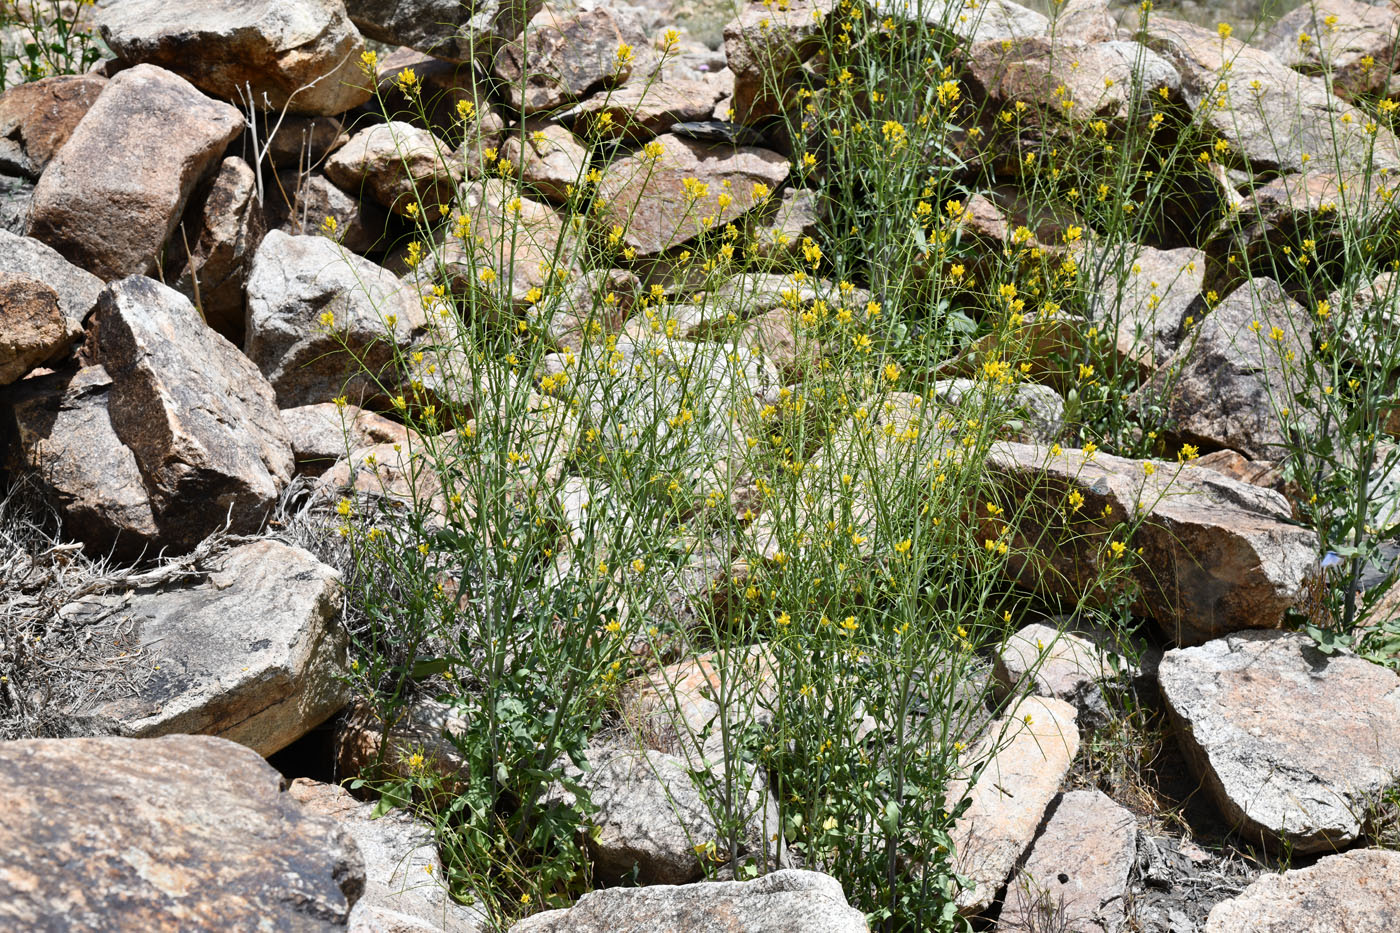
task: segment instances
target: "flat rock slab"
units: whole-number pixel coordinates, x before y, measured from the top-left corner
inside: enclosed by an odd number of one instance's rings
[[[302,932],[342,930],[365,883],[363,862],[352,839],[331,822],[308,815],[282,788],[282,777],[253,752],[234,743],[212,737],[176,736],[158,739],[92,738],[0,742],[0,805],[7,817],[0,825],[0,926],[15,930],[285,930]]]
[[[1332,851],[1359,838],[1369,801],[1400,777],[1400,675],[1349,653],[1322,654],[1307,635],[1293,632],[1242,632],[1193,648],[1167,651],[1158,670],[1161,690],[1185,754],[1226,820],[1248,835],[1267,844],[1283,843],[1297,853]]]
[[[74,263],[106,280],[133,274],[150,274],[197,183],[217,166],[226,146],[244,129],[245,121],[233,106],[210,99],[182,77],[152,65],[139,65],[119,73],[91,106],[42,175],[35,190],[27,233],[50,245]]]
[[[587,893],[569,909],[548,911],[528,918],[511,927],[509,933],[651,933],[662,929],[680,933],[863,933],[870,928],[861,912],[849,906],[839,882],[827,875],[809,871],[790,869],[777,871],[750,882],[713,882],[676,886],[659,885],[639,888],[610,888]]]
[[[955,844],[955,869],[972,883],[957,894],[958,911],[964,915],[977,914],[988,908],[1031,842],[1078,751],[1080,739],[1074,707],[1061,700],[1031,697],[1018,704],[1013,713],[993,724],[971,753],[973,762],[991,754],[993,758],[969,792],[964,781],[954,781],[948,792],[950,804],[970,793],[971,807],[956,821],[952,834]]]
[[[1242,893],[1215,906],[1207,919],[1204,933],[1386,933],[1400,928],[1400,853],[1391,850],[1363,849],[1322,858],[1312,867],[1261,876]]]
[[[270,756],[341,709],[348,697],[344,683],[346,637],[339,625],[340,575],[305,551],[266,538],[239,546],[216,560],[206,581],[129,593],[116,615],[128,621],[142,653],[134,665],[150,665],[146,678],[135,675],[136,693],[104,702],[83,716],[83,727],[136,737],[189,733],[221,736]],[[83,603],[69,607],[81,617]]]
[[[1097,790],[1079,790],[1061,794],[1054,803],[1046,825],[1029,850],[1021,868],[1009,884],[997,929],[1006,933],[1034,933],[1043,929],[1046,916],[1064,917],[1064,929],[1082,933],[1116,933],[1126,926],[1130,877],[1136,861],[1138,829],[1134,815]]]

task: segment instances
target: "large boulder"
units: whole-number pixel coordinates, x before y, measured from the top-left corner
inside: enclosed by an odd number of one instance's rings
[[[174,238],[166,267],[179,270],[173,285],[194,302],[208,324],[236,344],[242,344],[244,332],[244,290],[249,264],[266,230],[264,215],[258,202],[255,172],[242,158],[231,156],[226,158],[214,176],[196,192],[187,211],[181,235]]]
[[[789,869],[775,872],[749,882],[715,882],[686,885],[602,889],[585,895],[569,909],[547,911],[528,918],[510,928],[510,933],[652,933],[661,924],[674,933],[865,933],[870,929],[862,913],[848,905],[839,881],[817,872]]]
[[[598,187],[604,206],[597,219],[605,231],[622,227],[621,242],[635,251],[636,258],[651,258],[708,230],[722,228],[762,202],[787,178],[791,164],[778,153],[758,148],[704,143],[668,133],[652,143],[661,147],[659,158],[641,150],[611,163]]]
[[[728,65],[734,74],[732,108],[736,122],[749,123],[776,114],[794,101],[793,92],[802,83],[804,63],[815,55],[821,47],[826,18],[836,7],[834,0],[799,0],[778,8],[750,4],[739,8],[737,18],[724,27],[724,49]]]
[[[478,933],[489,929],[485,915],[454,900],[449,893],[432,826],[397,808],[375,817],[375,803],[357,801],[345,788],[300,777],[292,782],[288,795],[301,803],[307,813],[334,821],[353,838],[365,864],[366,888],[351,912],[348,927],[354,933]]]
[[[331,240],[321,236],[290,236],[278,230],[268,233],[253,259],[247,282],[247,356],[260,368],[275,391],[281,408],[322,403],[343,395],[355,403],[382,402],[396,390],[401,378],[395,360],[426,335],[427,317],[417,292],[384,268],[344,250]]]
[[[24,740],[0,743],[0,804],[6,814],[0,833],[0,925],[16,930],[65,929],[275,929],[305,932],[342,930],[365,884],[364,865],[352,838],[332,822],[309,815],[283,789],[284,779],[255,753],[234,743],[212,737],[174,736],[151,740],[108,738]],[[43,864],[64,865],[64,870],[34,870]]]
[[[389,44],[406,46],[451,62],[487,64],[502,43],[517,36],[530,18],[541,8],[542,0],[380,0],[347,0],[346,7],[353,22],[366,37]]]
[[[1287,434],[1275,411],[1291,407],[1290,353],[1296,360],[1309,351],[1309,313],[1271,279],[1256,278],[1236,288],[1200,321],[1152,377],[1133,397],[1137,406],[1160,406],[1174,433],[1186,441],[1211,448],[1228,447],[1256,460],[1276,460],[1287,452]],[[1294,419],[1305,417],[1305,413],[1293,412]]]
[[[37,179],[52,159],[67,141],[75,127],[108,84],[108,80],[98,74],[56,76],[13,87],[0,95],[0,173],[11,173]]]
[[[1308,169],[1359,174],[1372,169],[1400,169],[1400,142],[1384,125],[1369,133],[1370,116],[1333,96],[1324,80],[1295,72],[1273,55],[1200,26],[1155,15],[1148,20],[1140,41],[1167,60],[1181,76],[1181,95],[1188,107],[1203,120],[1205,129],[1230,146],[1228,153],[1217,157],[1226,164],[1261,172],[1298,172]]]
[[[357,133],[329,157],[324,166],[326,176],[345,191],[360,197],[368,196],[381,205],[402,216],[413,216],[420,211],[436,218],[439,204],[452,204],[455,185],[464,175],[463,164],[452,148],[429,131],[404,122],[392,121],[373,125]]]
[[[1333,851],[1357,839],[1363,831],[1367,807],[1400,776],[1400,674],[1344,651],[1325,656],[1308,635],[1294,632],[1242,632],[1193,648],[1167,651],[1157,677],[1180,744],[1200,780],[1228,823],[1251,839],[1301,854]]]
[[[1164,364],[1180,346],[1184,322],[1203,290],[1207,264],[1204,251],[1189,247],[1164,250],[1129,245],[1087,264],[1093,271],[1085,276],[1086,284],[1094,290],[1094,320],[1104,322],[1117,332],[1118,344],[1137,357],[1156,365]],[[1100,275],[1098,269],[1118,271]]]
[[[0,271],[0,387],[20,379],[39,364],[61,356],[70,343],[57,293],[41,281],[25,276]]]
[[[1047,592],[1078,596],[1114,561],[1129,560],[1139,611],[1153,618],[1166,635],[1179,644],[1196,644],[1239,629],[1277,627],[1301,595],[1306,576],[1316,564],[1317,542],[1314,533],[1294,523],[1289,503],[1279,493],[1189,465],[1124,459],[1080,450],[1049,451],[1037,446],[1009,443],[995,446],[988,462],[1007,504],[1025,502],[1027,511],[1011,546],[1007,570],[1022,586]],[[1122,537],[1117,527],[1124,520],[1140,520],[1130,540]],[[999,533],[989,525],[989,538]]]
[[[1310,0],[1285,14],[1264,33],[1259,44],[1285,64],[1305,74],[1330,77],[1333,92],[1351,101],[1364,93],[1385,91],[1397,58],[1397,14],[1394,7],[1350,0]]]
[[[256,531],[292,476],[293,453],[277,410],[273,391],[256,367],[229,342],[207,327],[185,296],[150,279],[134,275],[108,285],[99,300],[88,350],[112,377],[108,409],[112,426],[123,444],[133,452],[159,515],[164,541],[177,548],[191,546],[226,522],[236,534]]]
[[[128,623],[149,675],[135,679],[135,690],[90,706],[73,724],[81,730],[137,737],[188,734],[216,735],[245,745],[265,756],[275,753],[323,722],[346,703],[346,635],[339,623],[340,586],[338,573],[302,549],[262,538],[236,547],[210,562],[206,579],[131,591],[122,596],[117,610]],[[70,619],[113,612],[111,600],[81,601],[64,608]]]
[[[965,0],[873,0],[870,5],[876,16],[907,24],[921,24],[947,36],[966,42],[1014,40],[1043,34],[1048,31],[1049,21],[1045,15],[1008,0],[987,0],[974,4]]]
[[[625,84],[593,95],[569,110],[564,117],[575,119],[575,129],[604,138],[622,137],[639,143],[669,131],[676,123],[709,120],[720,95],[715,83],[676,77],[664,73],[643,78],[635,76]]]
[[[607,7],[601,6],[564,16],[548,6],[539,12],[520,35],[501,47],[495,57],[492,69],[510,106],[527,114],[555,109],[601,88],[621,83],[631,75],[630,58],[617,56],[621,45],[641,42],[642,37],[624,31],[624,26]]]
[[[1377,849],[1363,849],[1322,857],[1313,866],[1276,873],[1264,872],[1239,895],[1220,902],[1209,912],[1204,933],[1335,933],[1341,931],[1376,933],[1395,929],[1400,920],[1400,890],[1394,882],[1400,877],[1400,852]]]
[[[27,233],[51,246],[72,262],[108,281],[126,275],[151,273],[195,186],[208,173],[214,170],[226,147],[242,130],[245,122],[234,107],[207,98],[185,79],[152,65],[139,65],[119,73],[95,101],[42,175],[34,193]]]
[[[337,114],[365,103],[373,94],[360,69],[364,40],[351,24],[342,0],[243,0],[237,3],[210,4],[201,0],[124,0],[101,8],[97,20],[104,42],[126,63],[151,63],[178,73],[209,94],[240,103],[250,93],[253,107],[302,114]]]

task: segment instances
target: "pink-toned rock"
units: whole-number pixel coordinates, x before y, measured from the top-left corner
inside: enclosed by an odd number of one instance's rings
[[[331,401],[283,409],[280,414],[291,441],[298,473],[320,473],[353,450],[378,444],[407,443],[413,432],[399,423],[354,405],[339,406]]]
[[[27,233],[51,246],[73,262],[106,280],[154,271],[157,260],[197,183],[217,166],[226,146],[243,130],[244,120],[233,107],[207,98],[185,79],[152,65],[139,65],[119,73],[92,105],[42,175],[35,190]]]
[[[0,172],[38,178],[55,155],[67,141],[76,126],[108,84],[107,78],[92,74],[56,76],[12,87],[0,95]]]
[[[588,98],[567,113],[576,120],[575,128],[586,135],[597,134],[606,138],[622,138],[640,142],[668,132],[676,123],[709,120],[721,93],[716,83],[675,77],[635,78],[626,84]]]
[[[453,203],[454,186],[465,175],[462,162],[449,145],[427,130],[399,121],[373,125],[357,133],[329,157],[324,166],[325,175],[346,192],[359,197],[368,196],[381,205],[402,216],[412,216],[414,211],[422,211],[432,217],[438,216],[438,205]]]
[[[1116,675],[1110,652],[1087,638],[1070,631],[1062,631],[1043,623],[1034,623],[1011,635],[994,660],[994,675],[1001,693],[1010,693],[1022,688],[1036,695],[1055,697],[1073,702],[1086,691],[1097,690],[1099,683]],[[1120,659],[1120,669],[1126,669],[1127,662]]]
[[[740,346],[755,347],[778,368],[784,380],[788,382],[800,382],[818,372],[821,360],[822,350],[820,343],[800,322],[800,315],[789,307],[778,307],[755,318],[744,328],[737,341]]]
[[[1400,876],[1400,852],[1377,849],[1361,849],[1320,858],[1313,866],[1276,873],[1262,873],[1245,891],[1214,906],[1207,919],[1204,933],[1387,933],[1400,925],[1400,891],[1395,882]]]
[[[1395,7],[1347,0],[1310,0],[1282,17],[1259,38],[1260,47],[1274,54],[1286,65],[1308,75],[1330,75],[1334,92],[1349,101],[1367,92],[1384,91],[1400,50],[1396,45],[1397,13]]]
[[[566,16],[548,6],[542,9],[519,36],[503,46],[496,54],[492,69],[510,106],[529,114],[553,109],[581,97],[598,88],[621,83],[631,74],[630,59],[621,60],[616,56],[622,43],[641,47],[640,37],[624,30],[624,26],[606,5]]]
[[[14,276],[36,279],[56,291],[65,323],[65,329],[69,339],[75,341],[82,337],[85,321],[95,306],[103,287],[102,280],[67,261],[56,251],[38,240],[0,230],[0,275]]]
[[[521,309],[531,303],[527,297],[532,289],[545,287],[558,273],[573,273],[583,241],[552,205],[517,195],[513,187],[498,179],[485,179],[464,187],[461,200],[470,227],[467,238],[452,237],[446,242],[441,259],[454,293],[480,288]]]
[[[254,108],[300,114],[333,115],[358,107],[373,95],[359,65],[365,42],[349,20],[342,0],[241,0],[237,3],[209,3],[202,0],[124,0],[102,7],[97,18],[104,42],[126,63],[152,63],[180,74],[208,93],[237,103],[250,92]]]
[[[122,930],[271,929],[316,933],[342,930],[365,884],[364,864],[352,838],[330,821],[307,814],[284,790],[284,778],[253,751],[226,740],[200,736],[174,736],[160,739],[90,738],[24,740],[0,743],[0,805],[6,814],[0,833],[0,926],[14,930]],[[65,870],[35,870],[50,860]]]
[[[1334,851],[1361,836],[1367,806],[1400,776],[1400,674],[1344,651],[1325,656],[1308,635],[1296,632],[1242,632],[1192,648],[1167,651],[1157,675],[1182,750],[1226,821],[1250,839],[1301,854]]]
[[[638,257],[650,257],[689,240],[710,229],[721,229],[760,203],[787,177],[791,165],[776,152],[757,148],[707,144],[670,134],[656,138],[663,151],[658,159],[639,151],[610,164],[598,189],[606,205],[599,219],[604,231],[622,227],[621,243],[635,250]],[[707,187],[702,197],[696,197],[695,181]],[[694,179],[688,190],[685,179]]]
[[[70,344],[58,295],[54,290],[36,279],[0,271],[0,387],[20,379],[39,364],[61,355]]]
[[[1118,933],[1126,928],[1130,878],[1135,866],[1138,830],[1134,815],[1097,790],[1063,792],[1054,803],[1045,826],[1027,853],[1022,866],[1009,883],[996,929],[1005,933],[1037,933],[1047,917],[1062,918],[1063,928],[1078,933]]]
[[[798,0],[780,8],[752,4],[739,8],[737,18],[724,27],[724,48],[728,65],[734,74],[733,119],[741,123],[750,123],[778,113],[795,100],[792,92],[799,86],[803,63],[814,56],[820,47],[826,18],[836,7],[834,0]]]
[[[519,128],[509,133],[501,147],[501,155],[508,160],[521,179],[538,190],[548,199],[560,203],[566,201],[571,190],[582,183],[584,170],[588,162],[588,151],[569,130],[558,124],[527,120],[523,128],[523,136]]]
[[[212,179],[195,192],[179,233],[173,238],[166,268],[179,270],[173,286],[193,301],[209,326],[241,346],[244,336],[244,289],[251,260],[266,231],[265,217],[257,199],[256,173],[241,157],[228,156]]]
[[[1029,697],[996,722],[968,754],[973,762],[991,754],[992,760],[969,792],[965,780],[957,779],[950,786],[948,797],[951,802],[970,794],[971,804],[951,829],[956,851],[955,869],[972,883],[956,896],[959,914],[975,915],[989,907],[1033,838],[1078,751],[1080,740],[1074,707],[1057,699]]]

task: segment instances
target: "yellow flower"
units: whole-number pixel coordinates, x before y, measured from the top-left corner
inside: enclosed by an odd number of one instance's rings
[[[640,574],[646,569],[646,564],[642,559],[638,558],[633,560],[632,565],[634,572]]]
[[[628,64],[633,61],[634,55],[632,46],[622,41],[618,46],[615,55],[616,64],[620,67]]]
[[[396,83],[402,93],[412,96],[417,93],[421,88],[420,80],[415,71],[411,68],[407,68],[396,78]]]
[[[377,53],[373,51],[368,50],[361,53],[360,58],[361,68],[366,74],[371,76],[375,74],[377,68],[378,60]]]
[[[1224,22],[1220,22],[1217,27],[1217,34],[1223,39],[1228,39],[1231,35],[1233,31],[1233,27],[1228,23]]]

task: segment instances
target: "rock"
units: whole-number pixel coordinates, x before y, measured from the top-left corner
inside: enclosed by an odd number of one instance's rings
[[[1254,173],[1315,171],[1363,174],[1371,169],[1400,169],[1400,141],[1382,125],[1373,136],[1364,128],[1371,118],[1332,95],[1324,81],[1296,73],[1268,52],[1250,48],[1234,38],[1222,38],[1213,30],[1161,16],[1152,16],[1139,40],[1172,64],[1182,78],[1181,93],[1187,106],[1199,116],[1205,130],[1231,146],[1228,155],[1216,157],[1230,166],[1251,169]]]
[[[1324,656],[1306,634],[1293,632],[1242,632],[1193,648],[1167,651],[1158,671],[1161,690],[1185,755],[1227,822],[1250,838],[1271,846],[1281,844],[1298,854],[1335,850],[1359,838],[1369,802],[1400,776],[1400,733],[1395,726],[1400,710],[1400,675],[1344,651]]]
[[[1270,461],[1251,461],[1232,450],[1219,450],[1191,462],[1195,467],[1213,470],[1238,481],[1269,488],[1282,492],[1284,484],[1278,465]]]
[[[1134,353],[1158,366],[1164,364],[1179,347],[1185,320],[1203,291],[1207,265],[1205,253],[1191,247],[1163,250],[1146,247],[1128,247],[1137,251],[1134,257],[1121,252],[1087,264],[1093,269],[1122,270],[1121,275],[1094,282],[1095,271],[1086,276],[1086,283],[1098,294],[1094,319],[1104,321],[1117,332],[1119,345],[1133,348]]]
[[[1121,521],[1142,519],[1133,536],[1125,542],[1124,559],[1134,558],[1129,574],[1137,589],[1136,610],[1154,619],[1167,637],[1179,644],[1196,644],[1243,628],[1276,628],[1301,595],[1306,576],[1316,564],[1317,541],[1312,532],[1292,522],[1292,509],[1281,494],[1191,466],[1148,461],[1154,472],[1147,476],[1144,462],[1067,449],[1056,455],[1028,444],[1002,443],[992,449],[988,464],[1006,502],[1026,503],[1030,510],[1013,542],[1007,570],[1020,584],[1034,590],[1082,594],[1105,561],[1117,560],[1107,548]],[[1141,547],[1140,557],[1126,553]],[[1076,508],[1074,494],[1083,498]]]
[[[531,114],[554,109],[585,96],[600,88],[622,83],[631,75],[630,57],[624,60],[617,55],[622,44],[639,45],[642,38],[624,31],[623,25],[605,5],[564,16],[547,6],[531,19],[524,32],[501,47],[495,56],[492,70],[510,107]]]
[[[463,756],[456,742],[467,734],[469,724],[458,709],[436,700],[418,698],[395,710],[396,720],[386,723],[367,702],[354,701],[337,723],[335,746],[336,773],[343,776],[362,776],[368,779],[399,779],[415,775],[432,774],[448,792],[460,791],[463,781],[471,778],[471,764]],[[419,754],[423,761],[415,766],[411,758]]]
[[[969,789],[964,778],[951,781],[947,797],[951,803],[970,795],[971,805],[956,822],[951,832],[955,848],[954,869],[971,883],[956,896],[959,914],[975,915],[989,907],[1030,843],[1077,754],[1080,739],[1073,706],[1055,699],[1029,697],[1017,705],[1012,712],[998,720],[968,755],[973,763],[993,755],[980,779]]]
[[[522,132],[518,130],[509,133],[501,147],[501,155],[511,163],[523,181],[532,186],[547,198],[558,203],[564,203],[573,189],[582,183],[584,172],[588,163],[588,151],[570,131],[557,124],[526,120]]]
[[[66,143],[49,164],[35,189],[27,233],[46,243],[73,262],[106,280],[154,272],[158,256],[183,212],[188,197],[205,174],[214,169],[225,148],[243,129],[244,121],[234,107],[208,99],[183,78],[151,65],[139,65],[119,73],[91,106]]]
[[[0,173],[0,234],[23,235],[26,228],[35,184],[27,179]]]
[[[508,305],[526,306],[531,289],[547,287],[559,274],[572,273],[583,241],[566,224],[562,215],[548,204],[517,195],[513,187],[496,178],[471,183],[462,191],[461,201],[467,221],[466,237],[452,236],[443,247],[442,263],[455,294],[482,288]],[[488,270],[489,282],[482,278],[483,270]]]
[[[93,738],[22,740],[0,744],[1,797],[7,817],[0,832],[5,858],[0,864],[0,923],[15,929],[264,929],[329,932],[342,929],[365,884],[364,865],[353,840],[331,822],[308,815],[282,788],[283,778],[253,752],[234,743],[212,737],[176,736],[158,739]],[[43,859],[58,859],[67,871],[32,871]]]
[[[968,68],[972,90],[996,109],[1025,104],[1032,119],[1046,118],[1080,125],[1095,118],[1124,121],[1134,114],[1140,122],[1149,119],[1156,103],[1163,100],[1158,91],[1178,92],[1182,80],[1173,67],[1159,55],[1133,41],[1088,42],[1063,32],[1058,37],[1036,36],[1010,41],[999,39],[974,43]]]
[[[722,806],[713,787],[702,793],[683,758],[650,750],[614,749],[589,753],[592,771],[572,774],[588,791],[593,809],[589,843],[598,876],[614,881],[635,874],[641,884],[682,884],[702,878],[703,871],[698,850],[719,839],[721,831],[710,805]],[[732,776],[740,798],[734,818],[744,824],[742,850],[772,868],[778,831],[777,810],[764,779],[746,765],[736,764],[741,773]],[[712,772],[711,779],[723,782],[724,776]]]
[[[1002,697],[1024,691],[1032,695],[1052,697],[1074,703],[1083,718],[1102,719],[1108,711],[1101,695],[1121,675],[1127,676],[1134,673],[1131,663],[1109,645],[1106,638],[1094,639],[1073,631],[1062,631],[1051,625],[1034,623],[1011,635],[996,656],[993,669],[997,692]]]
[[[1088,42],[1103,42],[1115,39],[1117,35],[1117,25],[1108,3],[1103,0],[1063,0],[1053,8],[1053,16],[1049,30],[1053,35],[1071,37]]]
[[[728,65],[734,75],[732,119],[740,123],[751,123],[778,113],[792,103],[794,90],[799,86],[803,63],[817,54],[821,44],[826,19],[836,7],[834,0],[797,0],[780,8],[752,4],[739,8],[737,18],[724,27],[724,48]]]
[[[396,358],[427,336],[428,320],[418,293],[384,268],[345,251],[323,236],[290,236],[275,230],[267,235],[253,259],[247,285],[247,356],[260,368],[275,391],[279,405],[287,408],[330,401],[342,395],[357,404],[384,403],[384,395],[400,383],[401,375],[395,371]],[[322,318],[327,314],[333,316],[328,326]]]
[[[1052,443],[1064,430],[1064,400],[1053,387],[1031,382],[1024,382],[1008,386],[996,385],[985,380],[962,379],[936,380],[933,386],[934,395],[940,401],[951,406],[969,406],[972,411],[982,410],[989,404],[1001,410],[1007,407],[1014,408],[1016,419],[1011,426],[1020,425],[1019,433],[1027,440]],[[991,393],[992,401],[988,399],[987,392]]]
[[[777,368],[785,382],[800,382],[817,374],[821,363],[822,347],[801,323],[800,314],[787,307],[779,307],[753,318],[735,340],[741,346],[753,348]]]
[[[1284,64],[1308,75],[1330,76],[1334,92],[1348,101],[1367,93],[1384,92],[1396,58],[1397,17],[1394,8],[1349,0],[1314,0],[1287,13],[1261,36],[1260,47],[1272,53]]]
[[[180,269],[173,286],[193,301],[208,325],[237,344],[242,344],[245,328],[244,289],[250,262],[266,231],[264,215],[258,203],[255,172],[241,157],[227,157],[210,182],[193,197],[180,233],[172,239],[171,257],[166,260],[169,268]]]
[[[568,910],[554,910],[534,915],[511,927],[509,933],[652,933],[661,917],[674,933],[866,933],[870,929],[862,913],[848,906],[839,881],[817,872],[790,869],[774,872],[751,882],[709,882],[676,887],[608,888],[587,893]]]
[[[112,425],[109,410],[112,404],[112,379],[101,366],[93,366],[25,379],[4,395],[11,442],[7,457],[9,467],[34,481],[39,492],[62,516],[64,533],[86,544],[96,554],[110,553],[120,559],[134,558],[158,548],[162,537],[156,510],[135,455],[123,444]]]
[[[328,154],[344,139],[342,120],[333,116],[305,116],[261,112],[254,115],[258,136],[258,145],[266,148],[267,158],[276,168],[302,171],[321,164]]]
[[[398,423],[353,405],[340,406],[329,402],[282,409],[281,416],[291,442],[298,473],[321,473],[351,451],[378,444],[408,443],[412,431]]]
[[[326,176],[345,191],[357,196],[367,195],[383,206],[401,215],[412,217],[417,210],[436,218],[439,204],[453,204],[453,189],[464,174],[463,165],[450,146],[428,131],[404,122],[392,122],[373,125],[357,133],[327,159],[324,168]]]
[[[69,340],[78,340],[82,335],[85,321],[95,306],[103,287],[102,280],[70,263],[56,251],[38,240],[0,230],[0,275],[30,277],[42,282],[56,292],[65,323],[66,332]]]
[[[1136,406],[1159,404],[1177,436],[1192,443],[1233,449],[1253,459],[1279,459],[1288,451],[1286,434],[1275,413],[1275,406],[1288,407],[1292,398],[1287,375],[1287,355],[1311,352],[1307,339],[1311,326],[1308,313],[1270,279],[1256,278],[1237,288],[1199,321],[1193,332],[1134,396]],[[1294,421],[1306,415],[1295,412]]]
[[[256,531],[292,475],[293,457],[270,387],[254,365],[227,341],[206,326],[184,296],[150,279],[134,276],[109,284],[99,299],[89,349],[111,376],[109,407],[111,423],[121,441],[134,454],[155,504],[164,541],[176,548],[190,547],[227,521],[233,534]]]
[[[1394,928],[1400,913],[1400,898],[1394,882],[1400,875],[1400,853],[1378,849],[1362,849],[1323,857],[1310,867],[1260,875],[1242,894],[1219,903],[1210,911],[1204,933],[1330,933],[1341,930],[1380,933]]]
[[[348,0],[345,5],[353,22],[366,37],[389,44],[406,46],[451,62],[487,64],[502,42],[517,37],[526,23],[540,8],[543,0],[476,0],[468,4],[459,0]]]
[[[1042,34],[1048,31],[1049,21],[1044,15],[1007,0],[984,0],[975,6],[962,0],[874,0],[870,5],[875,15],[881,19],[888,17],[903,23],[921,23],[945,34],[966,42],[1013,40]]]
[[[0,172],[38,179],[48,164],[67,141],[75,127],[108,84],[107,79],[96,74],[55,76],[10,88],[0,95]]]
[[[753,250],[758,256],[775,257],[788,255],[800,256],[804,239],[816,236],[820,228],[821,216],[820,196],[815,190],[807,188],[788,188],[783,193],[772,216],[764,220],[755,231]]]
[[[434,452],[450,451],[453,435],[441,435],[432,447],[426,444],[383,443],[357,449],[339,460],[319,477],[315,487],[322,496],[338,496],[357,494],[373,503],[368,508],[372,516],[375,509],[413,510],[422,515],[425,524],[441,528],[449,514],[447,497],[443,490],[443,474],[451,469],[453,458],[445,455],[441,464],[435,459]]]
[[[588,270],[570,277],[560,292],[551,294],[545,301],[530,305],[528,312],[530,318],[545,330],[556,345],[578,352],[587,338],[595,338],[620,331],[634,309],[641,290],[640,279],[634,274],[623,269]],[[556,294],[559,300],[548,300]]]
[[[1097,790],[1080,790],[1060,794],[1052,806],[1046,825],[1029,850],[1021,867],[1009,885],[996,929],[1010,933],[1030,933],[1042,929],[1049,918],[1078,933],[1114,933],[1126,929],[1130,879],[1136,864],[1138,830],[1134,815]]]
[[[486,916],[453,900],[449,894],[432,826],[397,808],[374,818],[375,803],[358,801],[342,787],[299,777],[289,787],[289,796],[301,803],[306,813],[338,823],[354,840],[364,861],[366,884],[349,917],[348,928],[359,933],[386,930],[434,930],[443,933],[475,933],[488,929]]]
[[[716,85],[710,82],[672,76],[639,78],[635,76],[625,84],[591,96],[562,115],[561,119],[573,119],[575,128],[586,137],[620,138],[639,143],[668,132],[677,123],[708,120],[720,95]]]
[[[301,549],[265,538],[234,547],[209,564],[207,579],[127,592],[116,610],[128,624],[141,653],[138,665],[147,669],[134,679],[132,692],[90,706],[76,719],[80,729],[137,737],[183,734],[215,735],[250,747],[265,757],[277,752],[327,719],[346,703],[346,635],[339,622],[341,588],[338,573]],[[113,607],[99,601],[81,600],[63,610],[72,619],[111,612]]]
[[[777,703],[775,658],[765,645],[754,645],[741,658],[738,651],[722,656],[709,653],[681,661],[635,679],[624,687],[621,710],[625,723],[660,738],[675,737],[668,750],[690,756],[691,750],[706,749],[716,759],[715,746],[707,740],[721,738],[721,727],[737,730],[751,723],[764,727],[772,722],[773,708]],[[722,718],[721,696],[729,707]]]
[[[231,5],[213,5],[197,0],[125,0],[101,8],[97,20],[104,41],[124,62],[153,64],[178,73],[209,94],[241,104],[250,91],[254,108],[299,114],[334,115],[355,108],[373,96],[359,65],[365,42],[349,20],[342,0],[247,0]]]
[[[606,203],[599,219],[605,230],[618,226],[623,228],[621,242],[635,251],[638,258],[653,257],[706,231],[723,227],[760,203],[787,177],[790,165],[780,154],[758,148],[705,144],[668,133],[652,143],[662,147],[663,153],[657,160],[640,151],[609,164],[599,185],[599,194]],[[696,199],[695,180],[707,188],[703,197]],[[693,179],[691,189],[687,190],[686,179]]]
[[[18,381],[39,364],[58,358],[69,348],[69,337],[57,293],[39,280],[0,271],[0,386]]]
[[[389,216],[378,204],[358,198],[341,190],[320,173],[279,172],[277,178],[286,197],[273,198],[274,223],[277,228],[292,236],[325,234],[351,252],[362,254],[382,248],[386,241]],[[334,229],[329,229],[325,218],[334,221]]]

